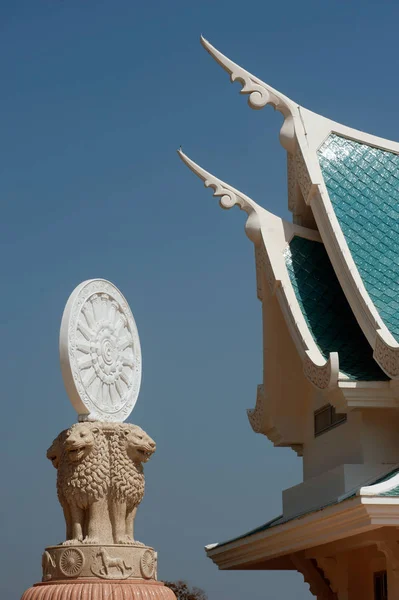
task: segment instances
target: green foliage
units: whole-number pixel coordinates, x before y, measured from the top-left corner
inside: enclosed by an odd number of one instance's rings
[[[175,593],[177,600],[207,600],[207,596],[205,592],[201,588],[195,587],[189,588],[188,584],[184,581],[178,580],[179,581],[172,582],[164,581],[165,585],[171,589]]]

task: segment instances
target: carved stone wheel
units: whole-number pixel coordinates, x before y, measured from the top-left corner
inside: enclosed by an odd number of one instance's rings
[[[149,579],[153,576],[155,564],[155,559],[154,552],[150,550],[145,550],[142,555],[140,561],[140,568],[143,578]]]
[[[83,554],[79,549],[73,548],[66,548],[61,555],[59,562],[59,566],[61,571],[65,576],[70,577],[77,577],[82,570],[84,563],[84,558]]]
[[[81,419],[121,422],[128,417],[137,400],[141,381],[141,350],[137,328],[129,306],[122,294],[113,284],[105,280],[96,279],[83,282],[74,290],[67,302],[62,319],[60,335],[60,353],[61,367],[65,386],[70,399]]]

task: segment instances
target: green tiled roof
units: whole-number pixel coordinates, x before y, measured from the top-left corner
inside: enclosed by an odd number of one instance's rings
[[[396,486],[390,490],[385,492],[380,493],[379,496],[398,497],[399,497],[399,486]],[[396,470],[389,473],[389,474],[382,478],[374,482],[374,484],[382,483],[383,482],[388,481],[394,477],[399,473],[399,469],[396,469]]]
[[[319,162],[334,210],[355,263],[368,293],[385,324],[395,338],[399,342],[399,155],[344,138],[332,133],[318,151]]]
[[[396,487],[386,492],[381,493],[380,496],[389,497],[398,497],[399,495],[399,486]]]
[[[294,291],[310,331],[323,356],[327,359],[330,352],[339,352],[339,359],[340,371],[348,375],[351,379],[367,381],[388,379],[372,357],[372,350],[354,316],[338,281],[323,244],[319,242],[295,236],[291,241],[285,252],[286,264]]]

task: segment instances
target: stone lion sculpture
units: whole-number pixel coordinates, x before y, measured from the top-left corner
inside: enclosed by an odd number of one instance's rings
[[[131,544],[135,543],[133,533],[135,515],[144,495],[144,476],[143,463],[147,462],[157,448],[155,443],[138,425],[115,423],[80,422],[73,425],[70,429],[62,431],[47,451],[47,456],[57,470],[57,494],[64,513],[66,524],[66,540],[63,544],[96,544],[100,543]]]
[[[111,437],[110,444],[111,485],[110,490],[110,515],[113,533],[114,543],[119,544],[134,544],[134,522],[137,509],[143,498],[145,486],[143,463],[147,462],[155,451],[156,445],[149,435],[136,425],[128,424],[119,424]]]
[[[52,463],[54,467],[58,470],[64,446],[65,439],[66,439],[68,430],[63,430],[53,441],[50,447],[48,448],[46,456]],[[71,523],[70,513],[68,504],[66,500],[58,476],[57,478],[57,495],[63,511],[66,524],[66,540],[70,540],[72,538]]]
[[[47,455],[57,469],[57,491],[60,502],[63,509],[66,522],[67,538],[65,544],[89,543],[94,544],[100,541],[104,543],[112,542],[111,528],[106,526],[109,521],[108,512],[108,493],[110,485],[110,466],[108,442],[106,437],[99,424],[86,422],[75,423],[70,429],[62,432],[54,441],[48,450]]]

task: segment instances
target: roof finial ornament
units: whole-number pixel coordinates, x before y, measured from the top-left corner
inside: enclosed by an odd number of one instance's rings
[[[282,113],[285,119],[280,132],[280,141],[283,147],[289,152],[294,153],[295,149],[295,136],[293,119],[293,115],[297,113],[297,105],[287,97],[241,67],[232,61],[224,55],[213,46],[201,35],[200,41],[202,45],[207,51],[226,72],[230,74],[230,78],[232,82],[238,81],[242,84],[241,94],[248,94],[248,103],[251,108],[258,110],[270,104],[277,110]]]
[[[230,78],[232,82],[239,81],[242,85],[241,94],[249,94],[248,102],[251,108],[256,109],[260,109],[269,104],[273,105],[275,109],[281,112],[285,116],[291,113],[294,103],[288,98],[232,61],[215,48],[212,44],[201,35],[200,41],[202,45],[207,51],[226,72],[230,74]]]
[[[260,225],[259,217],[261,213],[266,214],[270,214],[266,210],[244,194],[216,177],[201,167],[193,161],[179,149],[178,154],[181,159],[188,167],[196,175],[204,182],[204,186],[213,188],[215,197],[220,197],[220,206],[225,209],[229,209],[236,205],[248,214],[247,222],[245,227],[247,235],[256,245],[259,241]]]

